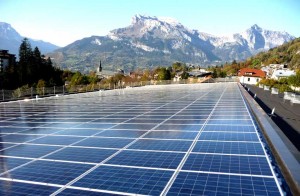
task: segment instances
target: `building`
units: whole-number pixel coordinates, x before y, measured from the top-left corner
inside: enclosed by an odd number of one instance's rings
[[[273,79],[280,80],[278,79],[283,78],[291,76],[296,74],[294,70],[286,69],[277,69],[279,70],[275,70],[272,75],[271,78]]]
[[[261,70],[265,72],[267,78],[271,78],[277,80],[278,80],[283,77],[288,77],[292,75],[295,75],[295,71],[288,69],[288,65],[286,64],[270,64],[270,65],[262,67]]]
[[[244,69],[239,70],[238,75],[239,81],[244,84],[249,84],[254,85],[258,83],[261,79],[266,77],[266,73],[264,71],[256,69],[246,68],[242,68]]]
[[[124,70],[120,69],[119,68],[116,72],[107,70],[103,70],[101,62],[101,60],[98,69],[97,67],[96,73],[97,77],[101,79],[110,78],[115,75],[118,74],[123,74],[124,76]]]
[[[0,50],[0,63],[1,69],[4,69],[9,66],[15,65],[16,59],[15,55],[13,54],[8,53],[8,50]]]

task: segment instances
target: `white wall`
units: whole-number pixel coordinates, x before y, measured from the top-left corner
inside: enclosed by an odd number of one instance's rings
[[[258,82],[262,79],[258,77],[244,76],[240,76],[242,77],[239,77],[240,82],[246,84],[256,85],[257,83]]]

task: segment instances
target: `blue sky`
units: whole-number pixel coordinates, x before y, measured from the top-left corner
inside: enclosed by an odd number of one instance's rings
[[[131,17],[136,14],[140,14],[160,17],[161,16],[174,18],[190,29],[194,29],[215,35],[224,35],[241,32],[248,28],[254,24],[258,24],[262,28],[279,31],[285,31],[297,37],[300,37],[300,0],[86,0],[82,1],[70,0],[0,0],[0,21],[9,23],[23,36],[50,42],[60,46],[64,46],[82,38],[94,35],[107,35],[110,30],[130,25]]]

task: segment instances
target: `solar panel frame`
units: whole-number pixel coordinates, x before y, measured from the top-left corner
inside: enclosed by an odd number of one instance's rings
[[[0,175],[0,182],[12,182],[13,186],[26,187],[34,193],[33,187],[36,185],[37,194],[44,187],[54,194],[71,195],[79,193],[100,195],[121,194],[151,194],[155,195],[212,194],[226,195],[238,193],[249,194],[282,194],[282,190],[275,175],[254,121],[236,83],[216,84],[173,85],[165,87],[146,87],[105,92],[97,92],[36,100],[29,102],[7,103],[10,107],[3,108],[0,103],[0,114],[5,116],[0,118],[0,159],[8,165],[8,169]],[[71,168],[70,179],[55,174]],[[12,164],[10,160],[20,160]],[[78,168],[78,172],[72,172],[74,168]],[[41,171],[33,171],[39,167]],[[7,177],[8,172],[13,177]]]

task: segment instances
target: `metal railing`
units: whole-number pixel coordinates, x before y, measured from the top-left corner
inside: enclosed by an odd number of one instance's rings
[[[201,78],[194,78],[196,79],[191,79],[176,81],[171,80],[155,81],[154,80],[150,81],[130,82],[124,83],[126,82],[110,83],[103,83],[84,85],[68,85],[48,87],[34,88],[35,87],[24,88],[20,88],[13,90],[6,90],[4,89],[0,90],[0,102],[6,101],[10,101],[24,99],[30,99],[42,97],[70,94],[90,92],[102,90],[109,90],[127,88],[144,86],[151,85],[160,85],[183,84],[203,83],[226,82],[236,82],[236,79],[223,79]]]

